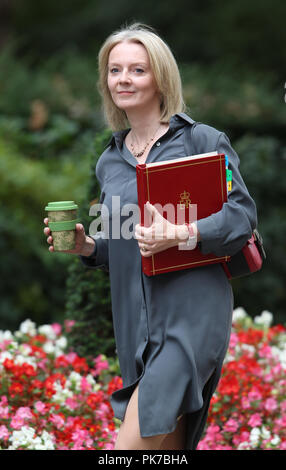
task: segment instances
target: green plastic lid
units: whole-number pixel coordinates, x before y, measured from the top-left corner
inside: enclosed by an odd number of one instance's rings
[[[61,201],[57,202],[49,202],[47,206],[45,208],[46,211],[56,211],[69,210],[73,210],[78,209],[77,203],[76,205],[74,201]]]

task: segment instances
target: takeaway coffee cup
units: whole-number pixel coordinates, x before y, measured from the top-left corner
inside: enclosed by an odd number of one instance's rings
[[[72,201],[61,201],[57,202],[49,202],[45,209],[48,214],[49,221],[48,225],[52,233],[54,250],[57,251],[71,250],[75,248],[75,225],[80,221],[76,218],[77,216],[77,212],[78,206]]]

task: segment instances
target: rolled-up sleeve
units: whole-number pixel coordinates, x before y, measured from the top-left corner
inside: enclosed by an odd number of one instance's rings
[[[218,256],[233,255],[240,250],[251,236],[253,230],[257,224],[257,216],[255,204],[248,191],[239,171],[239,157],[231,146],[229,139],[224,133],[221,133],[218,139],[216,151],[227,155],[229,160],[229,168],[232,172],[232,189],[228,195],[228,201],[224,203],[222,209],[218,212],[197,221],[197,226],[201,236],[200,247],[203,254],[213,253]]]
[[[90,237],[94,239],[95,243],[95,247],[93,253],[87,257],[83,256],[79,256],[84,265],[90,268],[100,268],[106,271],[110,270],[109,269],[108,254],[108,240],[101,237],[100,233],[93,236],[89,235]]]

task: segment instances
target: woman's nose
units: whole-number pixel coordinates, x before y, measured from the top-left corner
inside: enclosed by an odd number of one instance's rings
[[[119,79],[121,83],[126,83],[130,82],[130,78],[128,70],[122,70],[122,74],[121,72]]]

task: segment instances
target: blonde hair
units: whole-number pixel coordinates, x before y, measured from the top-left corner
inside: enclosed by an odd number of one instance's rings
[[[121,130],[125,128],[129,125],[126,113],[115,105],[110,94],[107,83],[109,54],[113,47],[122,42],[134,42],[142,44],[145,48],[148,54],[152,71],[158,88],[161,94],[162,99],[161,104],[161,122],[168,122],[173,114],[184,111],[185,107],[183,99],[181,78],[176,61],[169,47],[150,27],[137,23],[133,24],[113,33],[106,39],[99,52],[98,59],[99,75],[98,88],[103,100],[103,109],[108,125],[114,130]]]

